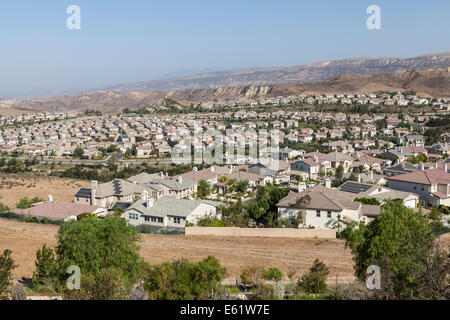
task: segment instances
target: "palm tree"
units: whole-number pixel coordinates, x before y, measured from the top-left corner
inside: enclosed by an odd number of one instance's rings
[[[310,204],[311,198],[308,194],[297,199],[295,207],[299,209],[297,215],[298,226],[304,223],[305,223],[306,217],[306,210],[308,205]]]

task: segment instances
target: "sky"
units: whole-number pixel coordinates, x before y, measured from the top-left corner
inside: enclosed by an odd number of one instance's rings
[[[446,0],[327,0],[238,0],[219,1],[215,0],[51,0],[1,0],[0,5],[0,98],[47,96],[79,92],[123,83],[152,80],[180,74],[235,70],[258,67],[279,67],[352,57],[410,57],[423,54],[450,51],[450,1]],[[369,30],[365,24],[369,16],[365,11],[369,5],[379,5],[381,12],[381,30]],[[65,24],[70,15],[66,11],[70,5],[77,5],[81,10],[81,30],[69,30]]]

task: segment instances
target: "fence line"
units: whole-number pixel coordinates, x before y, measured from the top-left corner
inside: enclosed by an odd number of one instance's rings
[[[311,238],[332,239],[336,239],[336,231],[329,229],[305,229],[283,228],[247,228],[225,227],[185,227],[185,233],[187,236],[191,235],[191,236],[195,235],[199,236],[204,235],[213,236],[236,237],[257,237],[280,238]]]

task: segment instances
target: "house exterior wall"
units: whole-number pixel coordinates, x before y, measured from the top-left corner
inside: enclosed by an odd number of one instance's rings
[[[398,181],[392,180],[388,180],[388,187],[393,189],[402,191],[411,192],[419,195],[421,200],[428,202],[426,203],[430,203],[433,205],[439,205],[439,200],[437,203],[437,198],[430,196],[431,188],[431,186],[425,185],[409,182]]]
[[[306,212],[304,225],[307,227],[313,226],[316,229],[333,229],[337,227],[338,223],[338,214],[342,220],[346,216],[347,217],[358,222],[360,218],[360,210],[355,210],[345,209],[341,211],[333,210],[329,210],[307,209]],[[295,219],[297,216],[298,209],[289,207],[290,208],[279,208],[278,210],[281,219]],[[316,215],[320,213],[319,217]],[[329,214],[331,215],[329,218]]]

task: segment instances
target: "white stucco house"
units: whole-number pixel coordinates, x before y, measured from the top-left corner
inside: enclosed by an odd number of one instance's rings
[[[144,195],[142,198],[131,205],[125,212],[125,219],[134,226],[143,225],[149,225],[159,227],[167,227],[184,228],[187,222],[195,224],[201,219],[207,217],[217,217],[217,208],[219,204],[213,201],[199,200],[184,200],[169,196],[165,196],[156,201],[151,198],[147,199]]]

